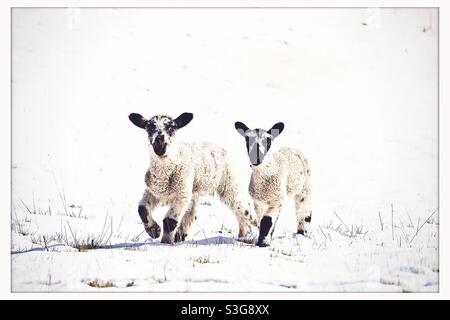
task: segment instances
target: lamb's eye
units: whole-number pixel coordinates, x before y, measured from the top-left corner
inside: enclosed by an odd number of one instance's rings
[[[156,128],[156,127],[153,123],[149,123],[147,126],[147,128],[146,128],[148,132],[153,132]]]
[[[268,151],[271,146],[271,140],[272,139],[268,138],[266,140],[266,147]]]
[[[175,132],[175,128],[174,124],[167,124],[165,127],[166,132],[170,135],[171,135]]]

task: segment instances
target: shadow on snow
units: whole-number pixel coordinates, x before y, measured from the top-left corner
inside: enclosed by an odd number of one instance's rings
[[[86,251],[92,250],[105,249],[117,249],[134,248],[141,247],[146,245],[151,246],[169,246],[171,245],[161,243],[159,240],[154,240],[149,238],[149,239],[143,242],[135,242],[129,243],[127,242],[101,246],[87,250]],[[178,243],[173,246],[194,245],[208,245],[231,244],[236,244],[236,239],[220,236],[215,236],[213,237],[207,238],[199,240],[189,240],[179,243]],[[49,251],[49,249],[59,247],[63,247],[74,248],[65,244],[54,244],[47,247],[36,247],[28,249],[11,251],[11,255],[21,254],[30,252]]]

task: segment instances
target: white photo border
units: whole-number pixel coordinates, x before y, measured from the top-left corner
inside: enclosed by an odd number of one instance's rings
[[[0,58],[1,62],[0,93],[1,104],[0,111],[0,144],[3,151],[0,160],[1,175],[0,194],[1,230],[0,234],[2,247],[0,262],[0,298],[5,299],[86,299],[88,294],[90,299],[194,299],[279,299],[283,300],[302,299],[450,299],[450,252],[449,248],[450,236],[446,231],[450,225],[448,214],[449,205],[448,188],[450,171],[448,166],[440,164],[450,163],[448,137],[450,137],[449,120],[450,120],[448,91],[449,85],[449,77],[450,3],[444,0],[414,1],[368,1],[362,0],[354,1],[294,1],[255,0],[251,1],[217,0],[177,0],[162,1],[140,0],[125,1],[121,0],[94,0],[74,1],[62,0],[58,1],[40,0],[17,1],[8,0],[0,2],[0,14],[1,36]],[[11,39],[11,16],[13,7],[89,7],[102,8],[117,7],[138,8],[142,7],[191,8],[205,7],[218,8],[293,8],[297,7],[338,8],[397,7],[395,8],[416,7],[439,8],[439,75],[439,135],[438,140],[439,146],[439,210],[440,214],[439,239],[439,293],[411,293],[407,294],[391,293],[260,293],[112,293],[11,293],[11,226],[11,146],[11,60],[12,56]]]

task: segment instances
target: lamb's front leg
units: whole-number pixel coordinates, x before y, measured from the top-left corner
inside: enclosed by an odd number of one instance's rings
[[[193,199],[188,209],[184,215],[179,226],[178,227],[176,232],[174,241],[177,242],[184,241],[193,223],[196,219],[196,217],[197,205],[196,200]]]
[[[175,235],[180,224],[184,216],[188,210],[191,199],[178,199],[172,204],[163,221],[163,235],[161,239],[161,243],[173,244],[175,241]]]
[[[158,202],[156,198],[146,189],[142,198],[139,203],[138,209],[139,215],[144,225],[145,230],[149,235],[150,237],[155,238],[159,238],[161,233],[161,229],[159,225],[153,220],[152,215],[153,210],[156,206]]]
[[[273,230],[281,209],[281,205],[277,205],[275,206],[271,206],[261,219],[260,223],[260,227],[257,245],[263,247],[269,246],[271,241]]]

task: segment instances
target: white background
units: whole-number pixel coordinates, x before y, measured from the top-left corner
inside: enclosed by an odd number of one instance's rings
[[[437,10],[387,9],[379,11],[360,9],[103,9],[83,9],[79,16],[75,10],[55,9],[15,9],[13,20],[13,163],[14,168],[13,193],[24,199],[46,200],[55,194],[54,175],[72,201],[86,204],[101,204],[111,199],[116,203],[137,200],[143,186],[142,177],[147,165],[146,134],[131,125],[127,118],[130,112],[139,112],[148,117],[160,113],[175,116],[184,111],[194,112],[194,121],[177,135],[182,141],[207,140],[226,146],[240,168],[249,171],[243,139],[234,131],[234,121],[243,121],[250,127],[270,128],[277,121],[285,121],[286,130],[275,143],[275,147],[285,145],[302,149],[312,161],[315,205],[358,211],[363,206],[373,210],[359,215],[372,215],[392,203],[413,211],[435,210],[437,203]]]

